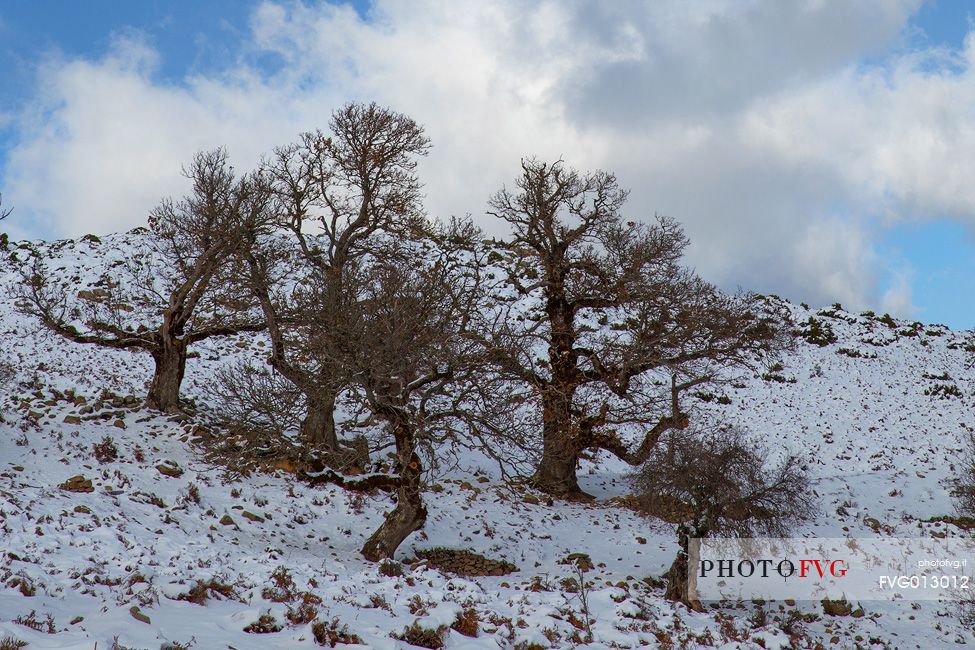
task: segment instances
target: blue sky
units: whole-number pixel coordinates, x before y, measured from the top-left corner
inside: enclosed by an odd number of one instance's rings
[[[720,54],[700,57],[677,42],[658,46],[649,35],[640,47],[658,49],[633,56],[618,24],[632,20],[635,32],[649,34],[639,10],[585,4],[564,23],[573,40],[567,47],[556,33],[530,51],[510,39],[534,14],[523,8],[453,12],[431,0],[409,14],[395,3],[355,3],[353,18],[318,3],[203,2],[3,0],[0,7],[0,191],[16,211],[10,228],[27,236],[48,237],[138,224],[145,202],[179,185],[132,190],[130,217],[86,218],[85,209],[102,214],[113,196],[97,196],[84,208],[85,186],[92,183],[80,170],[52,176],[42,190],[25,188],[31,170],[97,164],[101,159],[57,151],[61,136],[76,148],[105,137],[85,88],[102,84],[139,107],[153,101],[206,111],[240,117],[242,135],[221,124],[222,143],[248,156],[268,145],[246,133],[284,114],[267,132],[287,134],[322,124],[329,109],[343,99],[377,99],[401,107],[428,124],[441,159],[431,156],[428,190],[432,211],[482,213],[487,193],[512,175],[520,145],[565,156],[580,166],[610,166],[633,191],[635,210],[667,212],[686,222],[695,246],[693,264],[723,286],[769,291],[816,304],[838,301],[963,328],[975,328],[975,209],[939,195],[936,181],[899,193],[897,183],[913,177],[900,167],[879,179],[864,160],[888,161],[884,142],[862,144],[879,152],[874,159],[854,151],[847,175],[863,174],[860,185],[830,178],[829,151],[798,160],[795,153],[816,148],[788,128],[790,118],[822,96],[877,92],[872,73],[890,71],[918,52],[926,57],[902,82],[891,81],[889,92],[908,97],[920,84],[954,72],[971,26],[970,2],[938,0],[903,9],[911,0],[874,0],[879,10],[850,18],[862,22],[845,43],[830,15],[809,27],[824,30],[809,49],[785,54],[796,57],[795,69],[742,70],[740,79]],[[711,41],[754,33],[771,48],[782,48],[770,20],[787,32],[793,18],[769,3],[763,16],[714,14],[711,25],[727,25],[727,32],[708,32]],[[717,160],[711,153],[732,145],[716,139],[707,152],[693,153],[698,140],[731,121],[743,125],[741,138],[764,138],[748,160]],[[165,160],[167,180],[200,144],[210,145],[205,132],[176,145],[144,144],[154,155],[122,164],[134,167]],[[629,148],[634,130],[643,130],[648,144],[682,135],[674,151],[691,151],[669,179],[665,167],[652,165],[654,147]],[[403,58],[404,42],[419,51],[437,39],[464,65],[460,73],[436,60],[436,53],[415,56],[408,70],[386,60]],[[572,49],[614,50],[591,79],[574,67]],[[718,222],[722,188],[738,187],[745,196],[741,213]],[[528,137],[502,119],[507,111],[530,120],[544,114],[546,129],[532,128]],[[46,193],[79,195],[78,211],[67,216],[62,204],[42,205]],[[471,106],[469,121],[444,113],[455,87],[472,96],[457,95],[457,112]],[[131,40],[154,53],[152,64],[127,66],[126,57],[141,57]],[[485,133],[512,133],[510,148],[477,139]],[[741,68],[775,58],[758,47],[752,60],[742,53]],[[781,161],[769,157],[768,142],[789,142]],[[652,66],[655,58],[679,63],[671,77]],[[238,108],[249,92],[265,113]],[[495,103],[482,114],[473,114],[483,97],[486,92]],[[673,190],[677,173],[702,176]],[[648,88],[672,88],[674,92],[640,95],[641,79]],[[149,116],[131,126],[150,130],[160,117]],[[827,115],[813,115],[809,123],[836,126]],[[484,70],[483,88],[464,87]],[[546,66],[524,67],[531,55],[544,60]],[[751,188],[776,185],[767,197]],[[832,49],[848,53],[833,59],[821,52]],[[620,105],[635,106],[639,114],[617,111]],[[105,96],[105,111],[122,97]],[[975,106],[958,119],[975,121]],[[551,72],[564,59],[567,75]],[[853,104],[847,114],[874,109]],[[470,49],[455,32],[477,41]],[[699,26],[690,13],[680,25]],[[493,159],[488,163],[466,160],[477,155]],[[941,47],[955,58],[932,56]],[[547,131],[556,112],[562,123]],[[687,90],[696,73],[704,81]],[[948,98],[949,109],[965,100]]]

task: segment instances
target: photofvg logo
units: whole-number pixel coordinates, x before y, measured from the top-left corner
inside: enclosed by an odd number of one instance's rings
[[[897,538],[875,539],[821,538],[796,539],[786,538],[749,538],[745,539],[703,538],[689,540],[689,595],[699,600],[752,599],[777,600],[813,600],[846,598],[860,600],[936,600],[970,598],[975,594],[975,539]]]

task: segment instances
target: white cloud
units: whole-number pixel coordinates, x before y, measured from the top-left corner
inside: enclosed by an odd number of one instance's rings
[[[884,292],[880,304],[880,309],[886,313],[896,314],[902,317],[914,317],[918,311],[913,302],[913,294],[910,282],[910,271],[904,270],[894,275],[893,282]]]
[[[43,93],[19,116],[20,141],[8,158],[4,199],[39,222],[22,229],[70,235],[135,226],[161,197],[185,188],[177,172],[197,149],[225,144],[242,167],[253,164],[270,147],[290,141],[299,131],[324,126],[331,111],[346,100],[378,100],[425,123],[435,148],[421,168],[432,214],[482,214],[488,195],[514,176],[521,155],[559,156],[581,168],[611,168],[632,191],[630,210],[638,218],[666,212],[684,222],[694,243],[690,259],[704,275],[726,286],[738,285],[813,302],[912,310],[909,292],[882,293],[891,273],[873,251],[874,229],[856,216],[895,219],[946,213],[975,217],[972,149],[975,137],[975,39],[960,53],[913,53],[891,58],[886,68],[858,68],[854,62],[896,43],[916,0],[866,0],[855,3],[706,0],[699,2],[474,2],[428,0],[409,3],[380,0],[364,19],[348,6],[264,3],[252,15],[250,48],[271,51],[285,63],[271,76],[241,64],[209,77],[195,76],[174,87],[153,78],[154,52],[129,34],[103,59],[58,61],[39,71]]]

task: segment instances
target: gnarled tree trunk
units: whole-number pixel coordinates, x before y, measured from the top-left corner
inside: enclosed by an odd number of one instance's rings
[[[409,424],[402,423],[397,425],[394,432],[399,470],[399,483],[396,495],[397,503],[394,509],[387,514],[384,522],[365,543],[360,552],[367,560],[376,561],[386,558],[392,558],[397,548],[409,535],[423,527],[427,517],[427,510],[423,502],[421,492],[421,478],[422,468],[420,460],[415,450],[415,441]]]
[[[166,337],[162,345],[151,353],[155,363],[155,370],[145,402],[147,407],[165,412],[171,413],[180,412],[179,393],[185,371],[186,357],[187,353],[185,344],[180,340],[174,337]]]
[[[303,442],[310,447],[334,453],[338,450],[338,443],[334,415],[336,396],[330,392],[319,396],[314,399],[308,399],[305,417],[301,425],[301,433]]]
[[[694,527],[693,531],[688,525],[681,524],[678,528],[678,533],[680,549],[674,561],[669,569],[664,575],[667,583],[664,597],[669,600],[682,603],[696,611],[705,611],[699,600],[690,598],[689,583],[689,544],[691,536],[703,536],[698,527]]]
[[[543,447],[542,456],[533,478],[534,485],[540,490],[555,496],[579,496],[583,495],[577,481],[576,473],[579,449],[572,433],[572,420],[570,410],[571,398],[566,391],[549,389],[543,392]]]

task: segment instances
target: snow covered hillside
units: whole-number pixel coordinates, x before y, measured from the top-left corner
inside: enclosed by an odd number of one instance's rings
[[[599,498],[594,504],[551,503],[544,495],[505,485],[489,470],[476,475],[460,469],[432,478],[424,497],[431,513],[426,528],[399,548],[398,563],[376,565],[364,561],[357,551],[390,506],[389,496],[348,493],[334,486],[308,487],[282,470],[236,477],[203,457],[211,436],[202,392],[216,367],[244,354],[260,358],[266,344],[260,335],[243,335],[201,343],[188,366],[182,392],[201,406],[196,417],[159,415],[138,405],[151,373],[149,356],[70,343],[16,312],[14,290],[31,255],[27,243],[11,243],[0,254],[0,360],[15,366],[16,376],[0,392],[0,647],[57,648],[254,648],[337,647],[560,648],[579,646],[592,632],[591,648],[737,648],[833,647],[944,648],[975,644],[975,634],[961,625],[950,606],[933,602],[863,602],[863,616],[829,616],[818,603],[764,603],[698,614],[664,600],[655,580],[672,562],[676,549],[673,525],[642,518],[613,498],[626,495],[626,466],[604,455],[586,462],[579,477],[583,489]],[[819,326],[776,366],[690,398],[695,419],[733,423],[763,439],[773,452],[793,451],[807,462],[821,506],[817,518],[793,533],[799,536],[843,537],[973,535],[938,518],[954,514],[949,491],[965,430],[975,424],[975,370],[969,368],[975,343],[970,333],[830,309],[818,311],[790,304],[795,323]],[[78,283],[76,290],[95,290],[99,278],[87,269],[139,256],[141,234],[136,232],[56,244],[66,264],[57,272]],[[474,560],[461,558],[441,571],[434,547],[471,551],[493,560],[497,575],[473,577],[445,570]]]

